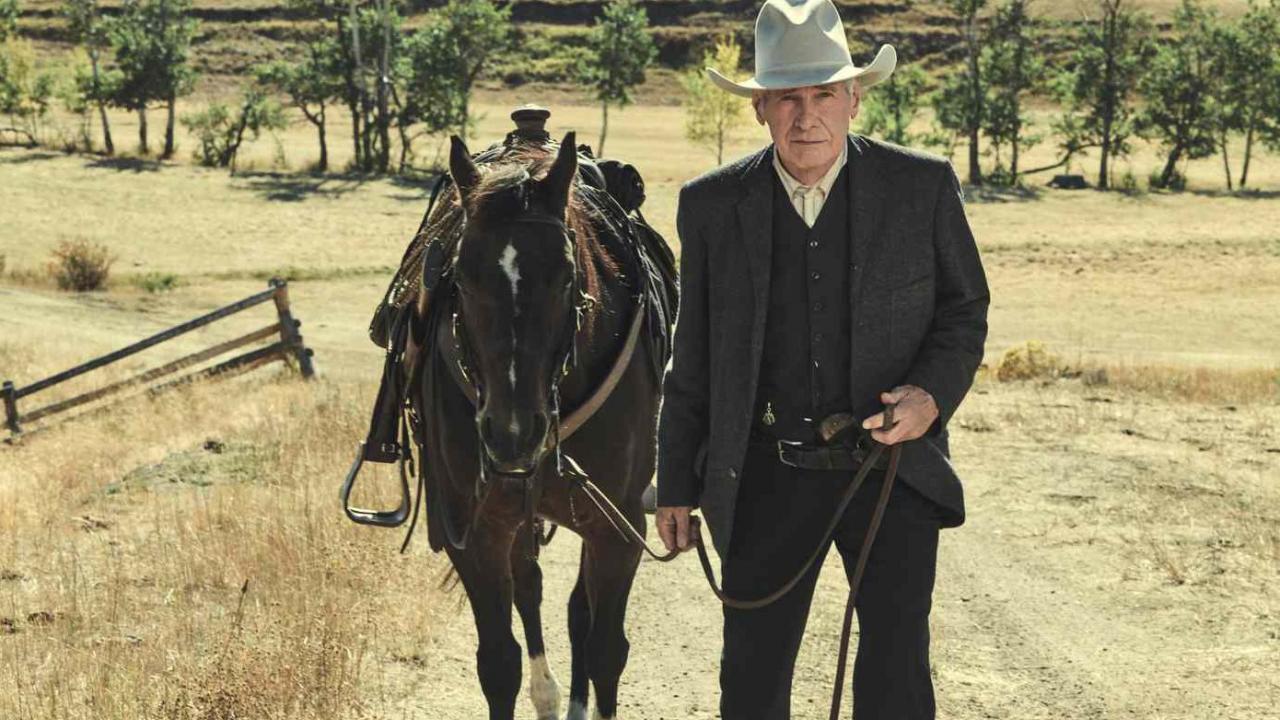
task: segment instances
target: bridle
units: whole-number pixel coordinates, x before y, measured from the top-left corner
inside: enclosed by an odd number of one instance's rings
[[[577,239],[575,231],[561,217],[541,211],[529,209],[529,187],[526,183],[519,186],[523,212],[508,222],[551,226],[559,231],[575,251],[570,253],[573,264],[571,295],[574,300],[573,312],[568,314],[561,333],[562,343],[555,354],[558,360],[553,366],[549,380],[550,394],[548,448],[554,453],[556,477],[564,474],[564,455],[561,449],[561,382],[578,364],[578,337],[588,308],[597,301],[582,290],[582,274],[577,266]],[[528,474],[516,475],[493,472],[484,436],[477,425],[478,472],[474,492],[476,515],[492,487],[489,476],[494,475],[506,486],[514,486],[523,491],[526,525],[533,538],[530,546],[535,553],[542,542],[536,509],[540,489],[536,484],[538,473],[537,467]],[[474,369],[474,347],[462,321],[460,304],[455,303],[450,330],[457,350],[455,362],[463,381],[469,385],[477,413],[484,402],[484,386],[481,376]],[[475,516],[460,538],[450,530],[450,542],[460,549],[464,546]]]

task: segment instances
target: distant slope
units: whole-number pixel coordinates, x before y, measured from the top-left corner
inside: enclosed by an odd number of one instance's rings
[[[280,0],[195,0],[193,13],[201,22],[194,59],[207,85],[243,76],[254,64],[278,56],[287,47],[325,30]],[[866,62],[883,42],[894,43],[903,62],[917,62],[932,70],[959,60],[958,35],[942,0],[880,0],[864,1],[836,0],[847,26],[855,61]],[[563,83],[569,68],[554,55],[559,45],[580,45],[607,0],[511,0],[512,13],[522,49],[499,67],[493,78],[511,87],[530,82]],[[715,37],[731,32],[748,45],[743,65],[751,66],[750,39],[760,0],[643,0],[659,50],[659,67],[674,71],[693,64]],[[59,0],[25,0],[20,27],[22,34],[38,41],[45,56],[65,53],[69,42]],[[1032,11],[1051,22],[1043,52],[1054,53],[1066,47],[1063,30],[1087,15],[1095,14],[1093,0],[1034,2]],[[1134,5],[1152,13],[1161,22],[1165,23],[1180,0],[1136,0]],[[426,10],[444,4],[444,0],[412,0],[407,3],[407,30],[418,26]],[[1227,16],[1240,15],[1246,7],[1244,0],[1205,0]],[[109,13],[121,7],[119,0],[104,0],[103,5]]]

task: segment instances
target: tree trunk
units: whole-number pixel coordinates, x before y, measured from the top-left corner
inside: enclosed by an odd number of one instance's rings
[[[1183,148],[1180,143],[1174,146],[1170,153],[1166,163],[1162,171],[1159,182],[1159,188],[1168,188]]]
[[[1229,135],[1225,130],[1222,134],[1220,141],[1223,162],[1228,192],[1234,191],[1233,182],[1231,169],[1229,161],[1228,150]]]
[[[362,157],[360,144],[361,130],[358,102],[349,103],[349,108],[352,121],[353,159],[353,163],[358,169],[362,164]]]
[[[467,136],[467,130],[469,122],[469,96],[470,86],[463,86],[461,96],[461,108],[460,125],[458,133],[458,137],[465,143]]]
[[[379,171],[384,174],[389,171],[390,155],[390,120],[388,104],[388,94],[390,31],[390,26],[386,0],[382,0],[379,4],[383,32],[381,52],[379,58],[379,74],[377,90],[377,125],[381,147],[378,156]]]
[[[1019,146],[1018,133],[1016,130],[1012,141],[1010,175],[1010,185],[1016,185],[1018,173],[1019,155]]]
[[[114,146],[105,104],[101,98],[100,72],[97,49],[92,49],[90,53],[94,94],[102,125],[105,154],[109,156],[114,155]]]
[[[1102,131],[1098,188],[1105,191],[1109,188],[1109,163],[1112,145],[1112,133],[1117,102],[1114,96],[1115,38],[1115,29],[1119,11],[1119,4],[1107,3],[1104,10],[1105,14],[1104,21],[1106,25],[1104,47],[1105,59],[1102,98]]]
[[[602,101],[603,117],[600,138],[596,153],[597,157],[604,157],[604,150],[608,127],[608,101]]]
[[[1251,117],[1247,128],[1242,169],[1239,184],[1239,189],[1245,189],[1251,157],[1251,150],[1253,142],[1256,123],[1256,117]]]
[[[162,159],[168,159],[172,157],[174,150],[174,129],[176,97],[172,92],[167,99],[167,113],[164,149],[162,155]]]
[[[145,103],[138,108],[139,120],[139,145],[141,154],[145,155],[149,154],[147,131],[147,119]]]
[[[319,109],[317,126],[320,155],[317,170],[322,173],[327,171],[328,167],[328,158],[325,113],[325,106],[322,101]]]
[[[969,70],[971,80],[969,118],[970,123],[969,134],[969,149],[968,156],[970,185],[982,185],[982,174],[980,164],[979,139],[980,133],[983,101],[981,91],[981,82],[978,58],[976,12],[967,19]]]

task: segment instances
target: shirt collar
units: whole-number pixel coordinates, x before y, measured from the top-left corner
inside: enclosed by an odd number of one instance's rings
[[[847,140],[842,145],[840,156],[823,177],[813,186],[820,189],[824,198],[828,196],[840,172],[847,162],[848,144]],[[789,197],[794,197],[796,190],[805,186],[796,179],[785,169],[780,160],[775,146],[772,156],[773,166],[782,183]]]

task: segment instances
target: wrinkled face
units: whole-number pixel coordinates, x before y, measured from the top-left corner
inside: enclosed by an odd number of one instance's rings
[[[476,203],[470,196],[479,177],[464,147],[454,152],[450,168],[468,211],[465,233],[460,244],[454,270],[460,298],[460,329],[466,339],[469,371],[478,386],[477,429],[489,468],[500,474],[521,475],[532,473],[543,456],[552,420],[552,392],[576,330],[574,246],[563,228],[551,218],[563,218],[576,163],[570,138],[568,160],[559,157],[544,180],[526,180],[528,207],[526,211],[519,186],[498,191]]]
[[[767,125],[782,164],[797,179],[807,184],[818,180],[839,157],[852,120],[858,114],[861,92],[856,82],[842,81],[825,85],[777,90],[759,91],[751,98],[758,122]]]

